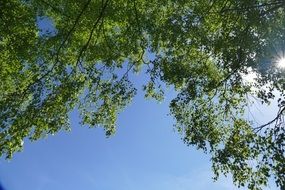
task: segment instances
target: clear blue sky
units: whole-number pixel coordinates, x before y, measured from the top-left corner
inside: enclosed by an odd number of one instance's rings
[[[71,114],[72,132],[63,132],[34,143],[25,142],[24,151],[16,154],[12,160],[8,162],[2,159],[0,163],[0,181],[6,190],[76,190],[80,189],[85,190],[189,190],[222,190],[237,189],[232,184],[230,179],[222,178],[217,182],[213,183],[209,157],[191,147],[187,147],[182,141],[177,133],[173,130],[173,119],[168,115],[168,103],[171,99],[170,92],[166,97],[165,101],[160,104],[154,101],[148,101],[144,99],[140,86],[145,79],[138,80],[139,77],[134,77],[136,84],[139,88],[138,94],[131,105],[120,115],[118,122],[118,127],[116,135],[110,138],[106,138],[102,129],[98,128],[89,129],[78,125],[78,120],[76,112]],[[252,112],[258,112],[254,108]],[[275,189],[274,186],[269,189]],[[260,114],[264,116],[268,114]]]

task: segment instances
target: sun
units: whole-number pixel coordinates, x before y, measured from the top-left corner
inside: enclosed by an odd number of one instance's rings
[[[285,57],[283,57],[277,60],[277,66],[280,68],[284,68],[285,70]]]

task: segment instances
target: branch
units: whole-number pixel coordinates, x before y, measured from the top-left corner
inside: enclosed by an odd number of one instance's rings
[[[102,0],[102,8],[100,13],[96,21],[92,27],[92,29],[91,30],[87,41],[80,51],[79,54],[79,55],[76,62],[76,67],[79,64],[80,60],[80,59],[84,54],[89,45],[90,42],[93,36],[95,30],[98,24],[103,17],[104,13],[105,10],[108,4],[108,1],[110,0],[106,0],[105,4],[104,2],[103,4],[104,0]]]
[[[238,67],[236,68],[231,72],[222,80],[213,88],[208,91],[210,91],[214,89],[216,89],[222,85],[224,83],[229,80],[231,76],[237,72],[240,68],[241,67]]]
[[[277,116],[272,120],[267,123],[253,129],[253,130],[257,130],[256,133],[257,133],[263,129],[265,127],[272,124],[273,123],[278,120],[285,110],[285,106],[281,109],[280,107],[280,111],[279,109]]]

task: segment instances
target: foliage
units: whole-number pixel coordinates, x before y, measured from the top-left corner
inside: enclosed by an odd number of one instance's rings
[[[211,155],[215,176],[231,173],[236,184],[240,186],[247,185],[249,189],[259,189],[266,185],[270,177],[274,177],[277,185],[285,186],[285,129],[283,121],[284,101],[284,70],[276,68],[274,64],[285,48],[285,5],[283,0],[257,0],[253,1],[241,0],[203,0],[189,1],[151,0],[116,1],[108,0],[86,0],[82,1],[72,0],[0,0],[0,59],[1,63],[0,76],[0,154],[9,158],[17,151],[21,150],[25,138],[36,140],[49,134],[53,134],[63,129],[69,130],[68,113],[76,108],[80,111],[82,123],[91,126],[103,126],[108,136],[115,132],[117,115],[129,103],[137,92],[128,76],[128,72],[139,72],[141,67],[146,67],[150,80],[144,87],[146,97],[162,100],[164,92],[160,82],[174,87],[178,94],[170,105],[170,111],[176,120],[176,128],[181,134],[186,144],[193,145]],[[244,118],[245,108],[251,104],[249,96],[253,96],[264,103],[270,103],[276,94],[272,91],[280,92],[279,111],[276,118],[261,127]],[[256,81],[248,82],[244,77],[251,72],[256,73]],[[45,28],[40,25],[51,21],[53,27]],[[147,54],[153,54],[155,59],[149,59]]]

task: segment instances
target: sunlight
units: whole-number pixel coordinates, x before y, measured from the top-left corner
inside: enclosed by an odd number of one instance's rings
[[[248,73],[246,74],[242,73],[241,75],[243,79],[246,83],[252,83],[256,82],[257,74],[258,73],[254,72],[250,67],[248,70]]]
[[[280,58],[277,62],[277,66],[280,68],[285,68],[285,57]]]

